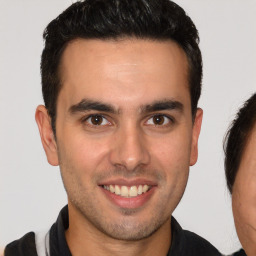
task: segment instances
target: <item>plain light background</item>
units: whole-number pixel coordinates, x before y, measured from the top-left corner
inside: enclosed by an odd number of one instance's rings
[[[59,169],[48,164],[41,144],[34,116],[36,106],[43,103],[41,92],[39,63],[43,47],[42,32],[50,21],[71,4],[72,0],[11,0],[0,0],[0,246],[22,236],[29,231],[48,228],[56,219],[59,211],[67,202],[66,196],[59,173]],[[199,159],[197,164],[191,168],[189,180],[185,194],[174,215],[183,227],[201,235],[211,242],[222,252],[227,254],[232,252],[240,247],[235,231],[232,217],[230,197],[225,185],[223,162],[222,140],[225,133],[238,108],[256,89],[256,0],[176,0],[186,11],[195,23],[199,31],[201,40],[200,44],[204,63],[204,74],[202,95],[198,105],[204,109],[204,119],[199,144]]]

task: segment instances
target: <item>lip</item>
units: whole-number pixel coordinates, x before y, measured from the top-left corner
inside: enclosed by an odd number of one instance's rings
[[[134,209],[142,207],[150,200],[156,191],[157,185],[155,182],[144,179],[129,180],[121,179],[112,179],[114,180],[110,180],[99,183],[99,187],[105,196],[111,203],[120,208],[129,209]],[[128,186],[128,187],[140,185],[147,185],[151,186],[151,189],[145,193],[142,194],[135,197],[128,197],[128,198],[117,195],[103,188],[104,184],[105,185],[107,186],[115,184],[114,185],[124,186]]]

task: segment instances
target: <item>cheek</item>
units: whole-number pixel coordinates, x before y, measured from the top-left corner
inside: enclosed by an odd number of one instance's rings
[[[151,149],[150,147],[151,156],[154,157],[159,160],[159,163],[163,165],[163,167],[178,169],[182,168],[187,167],[189,166],[190,154],[191,143],[191,139],[183,133],[183,135],[179,134],[173,134],[173,135],[168,137],[168,136],[164,137],[160,140],[154,141],[152,144]]]
[[[255,182],[247,180],[249,181],[240,182],[235,183],[233,191],[232,200],[232,205],[234,217],[235,224],[238,235],[242,243],[252,243],[256,244],[256,186]]]
[[[151,148],[151,156],[152,164],[157,168],[165,173],[166,180],[165,183],[169,188],[166,192],[171,193],[171,197],[175,197],[179,200],[184,191],[187,182],[189,170],[190,154],[190,142],[189,138],[185,138],[186,135],[181,136],[177,133],[176,136],[164,138],[163,140],[158,142],[154,144],[155,146]],[[170,196],[170,194],[167,195]]]
[[[248,175],[248,171],[246,172],[238,172],[235,183],[233,188],[232,201],[233,208],[234,212],[234,214],[238,215],[241,217],[246,219],[246,218],[250,217],[255,220],[256,216],[256,183],[255,176],[250,175],[252,174]]]
[[[71,135],[73,136],[63,136],[61,141],[58,142],[60,151],[59,153],[63,164],[63,161],[65,161],[65,165],[72,165],[73,168],[78,171],[79,169],[88,171],[97,169],[98,165],[102,164],[105,161],[103,160],[106,156],[108,147],[108,142],[103,139],[99,140],[90,138],[87,136],[72,132]]]
[[[236,193],[232,198],[232,204],[234,216],[239,222],[247,222],[249,223],[256,228],[256,197],[255,192],[251,194],[250,193],[246,193],[243,191],[242,193],[238,194],[240,192],[234,192],[232,193]]]

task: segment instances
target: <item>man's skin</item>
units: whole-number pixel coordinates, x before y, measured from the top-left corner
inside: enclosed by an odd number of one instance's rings
[[[238,236],[241,243],[243,247],[246,252],[247,256],[252,256],[256,255],[256,126],[255,124],[249,137],[244,151],[242,157],[233,188],[232,197],[232,205],[235,224]]]
[[[197,148],[202,118],[202,110],[198,109],[193,123],[188,78],[188,63],[184,51],[175,43],[171,41],[160,42],[140,39],[100,40],[79,39],[70,43],[63,53],[60,69],[62,87],[57,102],[56,140],[51,127],[50,119],[44,106],[39,106],[35,114],[48,162],[52,165],[60,165],[64,185],[68,195],[69,227],[65,234],[72,255],[123,255],[131,256],[144,255],[166,255],[171,243],[171,215],[183,195],[189,174],[189,166],[196,164],[198,152]],[[135,197],[119,196],[103,188],[113,189],[116,185],[125,194],[130,188],[135,193],[147,184],[150,190]]]

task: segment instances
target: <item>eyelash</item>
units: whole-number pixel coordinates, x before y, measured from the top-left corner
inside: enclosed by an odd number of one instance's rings
[[[155,127],[162,128],[170,126],[170,125],[175,123],[175,119],[172,117],[168,115],[162,114],[155,114],[146,119],[145,125],[151,126],[151,125]],[[107,126],[111,126],[111,122],[105,116],[101,114],[91,114],[91,115],[84,117],[81,120],[81,122],[88,126],[95,128],[99,128]],[[152,119],[158,117],[165,118],[164,123],[162,124],[154,124],[153,122],[150,124],[146,124]],[[103,124],[101,123],[97,125],[98,124],[93,124],[92,121],[87,121],[94,117],[98,117],[103,119],[103,123],[104,122],[107,124]],[[166,120],[167,118],[167,122],[166,124]]]
[[[111,121],[110,123],[107,118],[103,115],[99,114],[92,114],[83,118],[82,119],[81,121],[87,125],[92,127],[99,128],[101,127],[99,126],[104,126],[111,125]],[[96,118],[96,117],[101,118],[106,121],[102,121],[107,123],[108,124],[104,124],[102,125],[103,124],[96,125],[98,124],[93,124],[91,120],[89,123],[88,119],[89,120],[94,117]]]
[[[164,122],[166,122],[166,118],[168,120],[167,123],[161,124],[155,124],[152,122],[153,123],[149,125],[152,125],[156,127],[161,128],[162,128],[170,126],[170,125],[175,123],[175,122],[174,118],[168,115],[162,114],[154,114],[154,115],[147,119],[146,123],[150,120],[157,117],[165,118]]]

